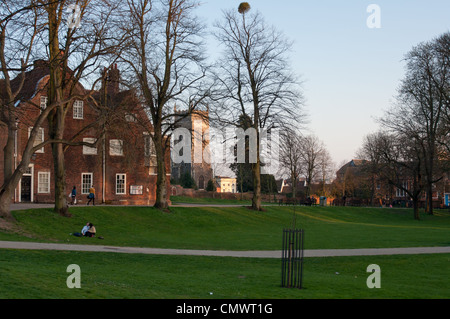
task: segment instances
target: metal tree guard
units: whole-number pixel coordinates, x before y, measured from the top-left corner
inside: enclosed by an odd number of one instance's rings
[[[295,211],[294,207],[293,229],[283,229],[282,256],[282,287],[289,288],[295,288],[302,289],[304,248],[304,230],[294,229],[296,220]]]

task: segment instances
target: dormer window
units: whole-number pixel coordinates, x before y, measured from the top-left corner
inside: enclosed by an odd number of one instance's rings
[[[40,101],[40,106],[42,110],[45,110],[47,108],[48,98],[47,96],[41,96]]]
[[[84,102],[78,100],[74,102],[73,107],[73,118],[76,119],[83,119],[84,117],[84,112],[83,110],[84,106]]]
[[[48,105],[48,97],[46,96],[41,96],[40,99],[40,109],[42,113],[47,107]]]
[[[128,122],[137,122],[137,118],[136,118],[135,114],[127,113],[125,116],[125,120]]]

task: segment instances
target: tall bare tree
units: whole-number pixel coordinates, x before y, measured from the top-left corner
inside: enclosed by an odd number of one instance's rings
[[[426,182],[427,210],[429,214],[433,214],[433,184],[442,179],[442,175],[438,174],[436,169],[439,164],[437,160],[437,146],[439,139],[445,110],[449,103],[449,97],[448,90],[450,86],[450,66],[448,62],[448,55],[444,54],[446,42],[445,35],[440,38],[417,45],[406,56],[406,75],[402,81],[397,100],[398,104],[390,111],[386,115],[382,120],[383,125],[390,130],[405,135],[414,140],[422,149],[424,174]],[[444,43],[444,47],[439,43]]]
[[[365,144],[366,152],[370,151],[373,157],[377,157],[377,174],[380,179],[384,179],[390,184],[403,191],[413,200],[414,219],[420,220],[419,209],[419,201],[423,193],[425,186],[425,182],[423,176],[424,156],[422,147],[419,142],[407,135],[389,133],[384,131],[381,131],[370,135],[370,138],[366,139]]]
[[[0,83],[0,125],[6,127],[7,136],[4,151],[3,183],[0,189],[0,219],[12,220],[12,216],[9,211],[12,194],[23,174],[28,167],[32,155],[36,149],[34,143],[40,126],[44,121],[51,107],[37,119],[22,157],[22,162],[16,167],[14,162],[15,144],[15,138],[18,126],[19,111],[16,107],[19,102],[19,95],[24,85],[26,72],[32,59],[36,57],[36,43],[43,28],[39,20],[39,6],[33,1],[0,1],[0,66],[1,70]]]
[[[321,184],[322,182],[321,196],[328,196],[329,189],[327,189],[327,181],[332,179],[333,176],[335,172],[334,168],[334,163],[332,158],[328,150],[324,147],[320,153],[318,157],[318,172],[317,174],[320,178]]]
[[[319,172],[320,164],[320,156],[325,149],[323,144],[316,135],[309,135],[301,138],[301,154],[300,152],[302,167],[303,165],[303,172],[306,182],[306,197],[310,197],[311,186],[312,182]]]
[[[296,187],[299,179],[302,173],[303,168],[301,160],[302,144],[301,136],[296,132],[290,130],[286,130],[282,135],[281,139],[280,152],[280,159],[281,169],[284,171],[281,173],[287,173],[291,179],[293,199],[296,197]]]
[[[185,105],[187,109],[186,115],[192,113],[205,98],[206,87],[203,82],[206,76],[204,48],[203,41],[203,25],[194,14],[195,9],[199,6],[198,2],[191,0],[128,0],[123,31],[130,36],[130,42],[126,52],[121,56],[122,60],[128,64],[144,105],[151,120],[152,127],[148,129],[154,144],[157,158],[157,186],[155,207],[162,209],[168,208],[167,179],[166,161],[170,146],[171,130],[175,121],[174,104]]]
[[[120,47],[121,39],[116,37],[110,25],[110,21],[117,6],[116,1],[98,0],[85,0],[74,2],[67,0],[52,1],[48,0],[37,0],[45,11],[46,15],[47,34],[48,40],[43,42],[48,52],[49,71],[50,77],[48,85],[48,102],[55,105],[48,115],[49,135],[52,142],[52,150],[54,166],[55,186],[55,212],[64,215],[69,215],[65,185],[66,180],[65,175],[64,145],[65,119],[71,104],[76,97],[80,97],[80,91],[76,92],[81,81],[102,68],[102,57],[111,56]],[[93,91],[87,90],[81,94],[86,99]]]
[[[44,60],[50,79],[45,88],[46,92],[36,92],[50,97],[46,107],[43,111],[40,105],[32,105],[42,111],[36,119],[29,118],[33,127],[20,161],[13,170],[11,162],[11,142],[13,138],[9,136],[5,153],[5,180],[0,192],[1,214],[10,217],[9,208],[11,193],[16,187],[23,174],[27,170],[33,153],[46,145],[51,144],[55,165],[55,211],[63,215],[69,215],[66,201],[64,155],[64,146],[81,144],[64,139],[64,118],[72,102],[76,99],[88,99],[94,90],[81,91],[77,89],[86,77],[96,73],[102,63],[101,57],[111,53],[111,43],[117,43],[117,37],[107,33],[112,31],[107,25],[113,10],[114,1],[70,1],[60,0],[54,1],[35,0],[31,1],[1,1],[2,18],[1,23],[1,66],[4,79],[1,84],[7,93],[7,97],[2,97],[1,121],[9,127],[8,134],[12,136],[17,128],[17,118],[22,109],[14,106],[26,103],[34,104],[30,101],[26,101],[18,97],[26,80],[26,74],[33,60]],[[48,120],[50,138],[36,146],[35,140],[40,128]],[[85,25],[80,29],[80,23]]]
[[[218,62],[217,79],[218,84],[216,94],[216,114],[224,123],[237,126],[241,116],[251,119],[251,126],[257,133],[256,160],[252,167],[254,190],[252,205],[253,210],[262,210],[261,201],[261,172],[260,139],[261,129],[269,130],[275,127],[282,128],[297,125],[302,122],[301,101],[298,81],[291,71],[287,54],[291,48],[291,44],[282,33],[267,24],[260,13],[256,11],[252,12],[248,3],[242,3],[238,9],[225,11],[222,21],[215,23],[216,30],[214,34],[225,50],[222,59]]]
[[[382,143],[384,139],[384,132],[375,132],[364,137],[363,143],[362,147],[358,151],[358,158],[364,160],[362,169],[363,173],[367,174],[369,180],[368,185],[371,205],[374,206],[376,186],[382,177],[380,173],[380,167],[382,163],[383,155],[381,148],[384,144]]]

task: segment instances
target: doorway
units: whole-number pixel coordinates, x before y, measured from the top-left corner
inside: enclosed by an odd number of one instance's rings
[[[31,202],[32,186],[32,176],[23,176],[21,180],[21,202],[25,203],[29,203]]]
[[[198,189],[202,190],[205,189],[205,179],[203,175],[201,176],[200,176],[199,180]]]

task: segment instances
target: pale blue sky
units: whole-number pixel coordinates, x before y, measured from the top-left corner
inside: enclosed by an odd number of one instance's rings
[[[249,2],[253,9],[261,12],[268,23],[272,24],[285,33],[295,44],[291,55],[293,68],[303,81],[303,92],[306,99],[305,110],[310,114],[308,128],[325,143],[336,164],[353,159],[365,135],[377,130],[378,125],[373,119],[383,115],[384,111],[390,106],[404,72],[403,56],[414,46],[421,42],[430,40],[450,30],[450,0],[344,0],[340,1],[326,0],[306,1],[292,0],[280,1],[254,0]],[[211,28],[214,21],[222,17],[222,10],[237,8],[242,1],[228,0],[200,0],[203,4],[197,12],[200,17],[205,18]],[[371,4],[377,4],[381,9],[381,29],[369,29],[366,22],[370,15],[366,8]]]

